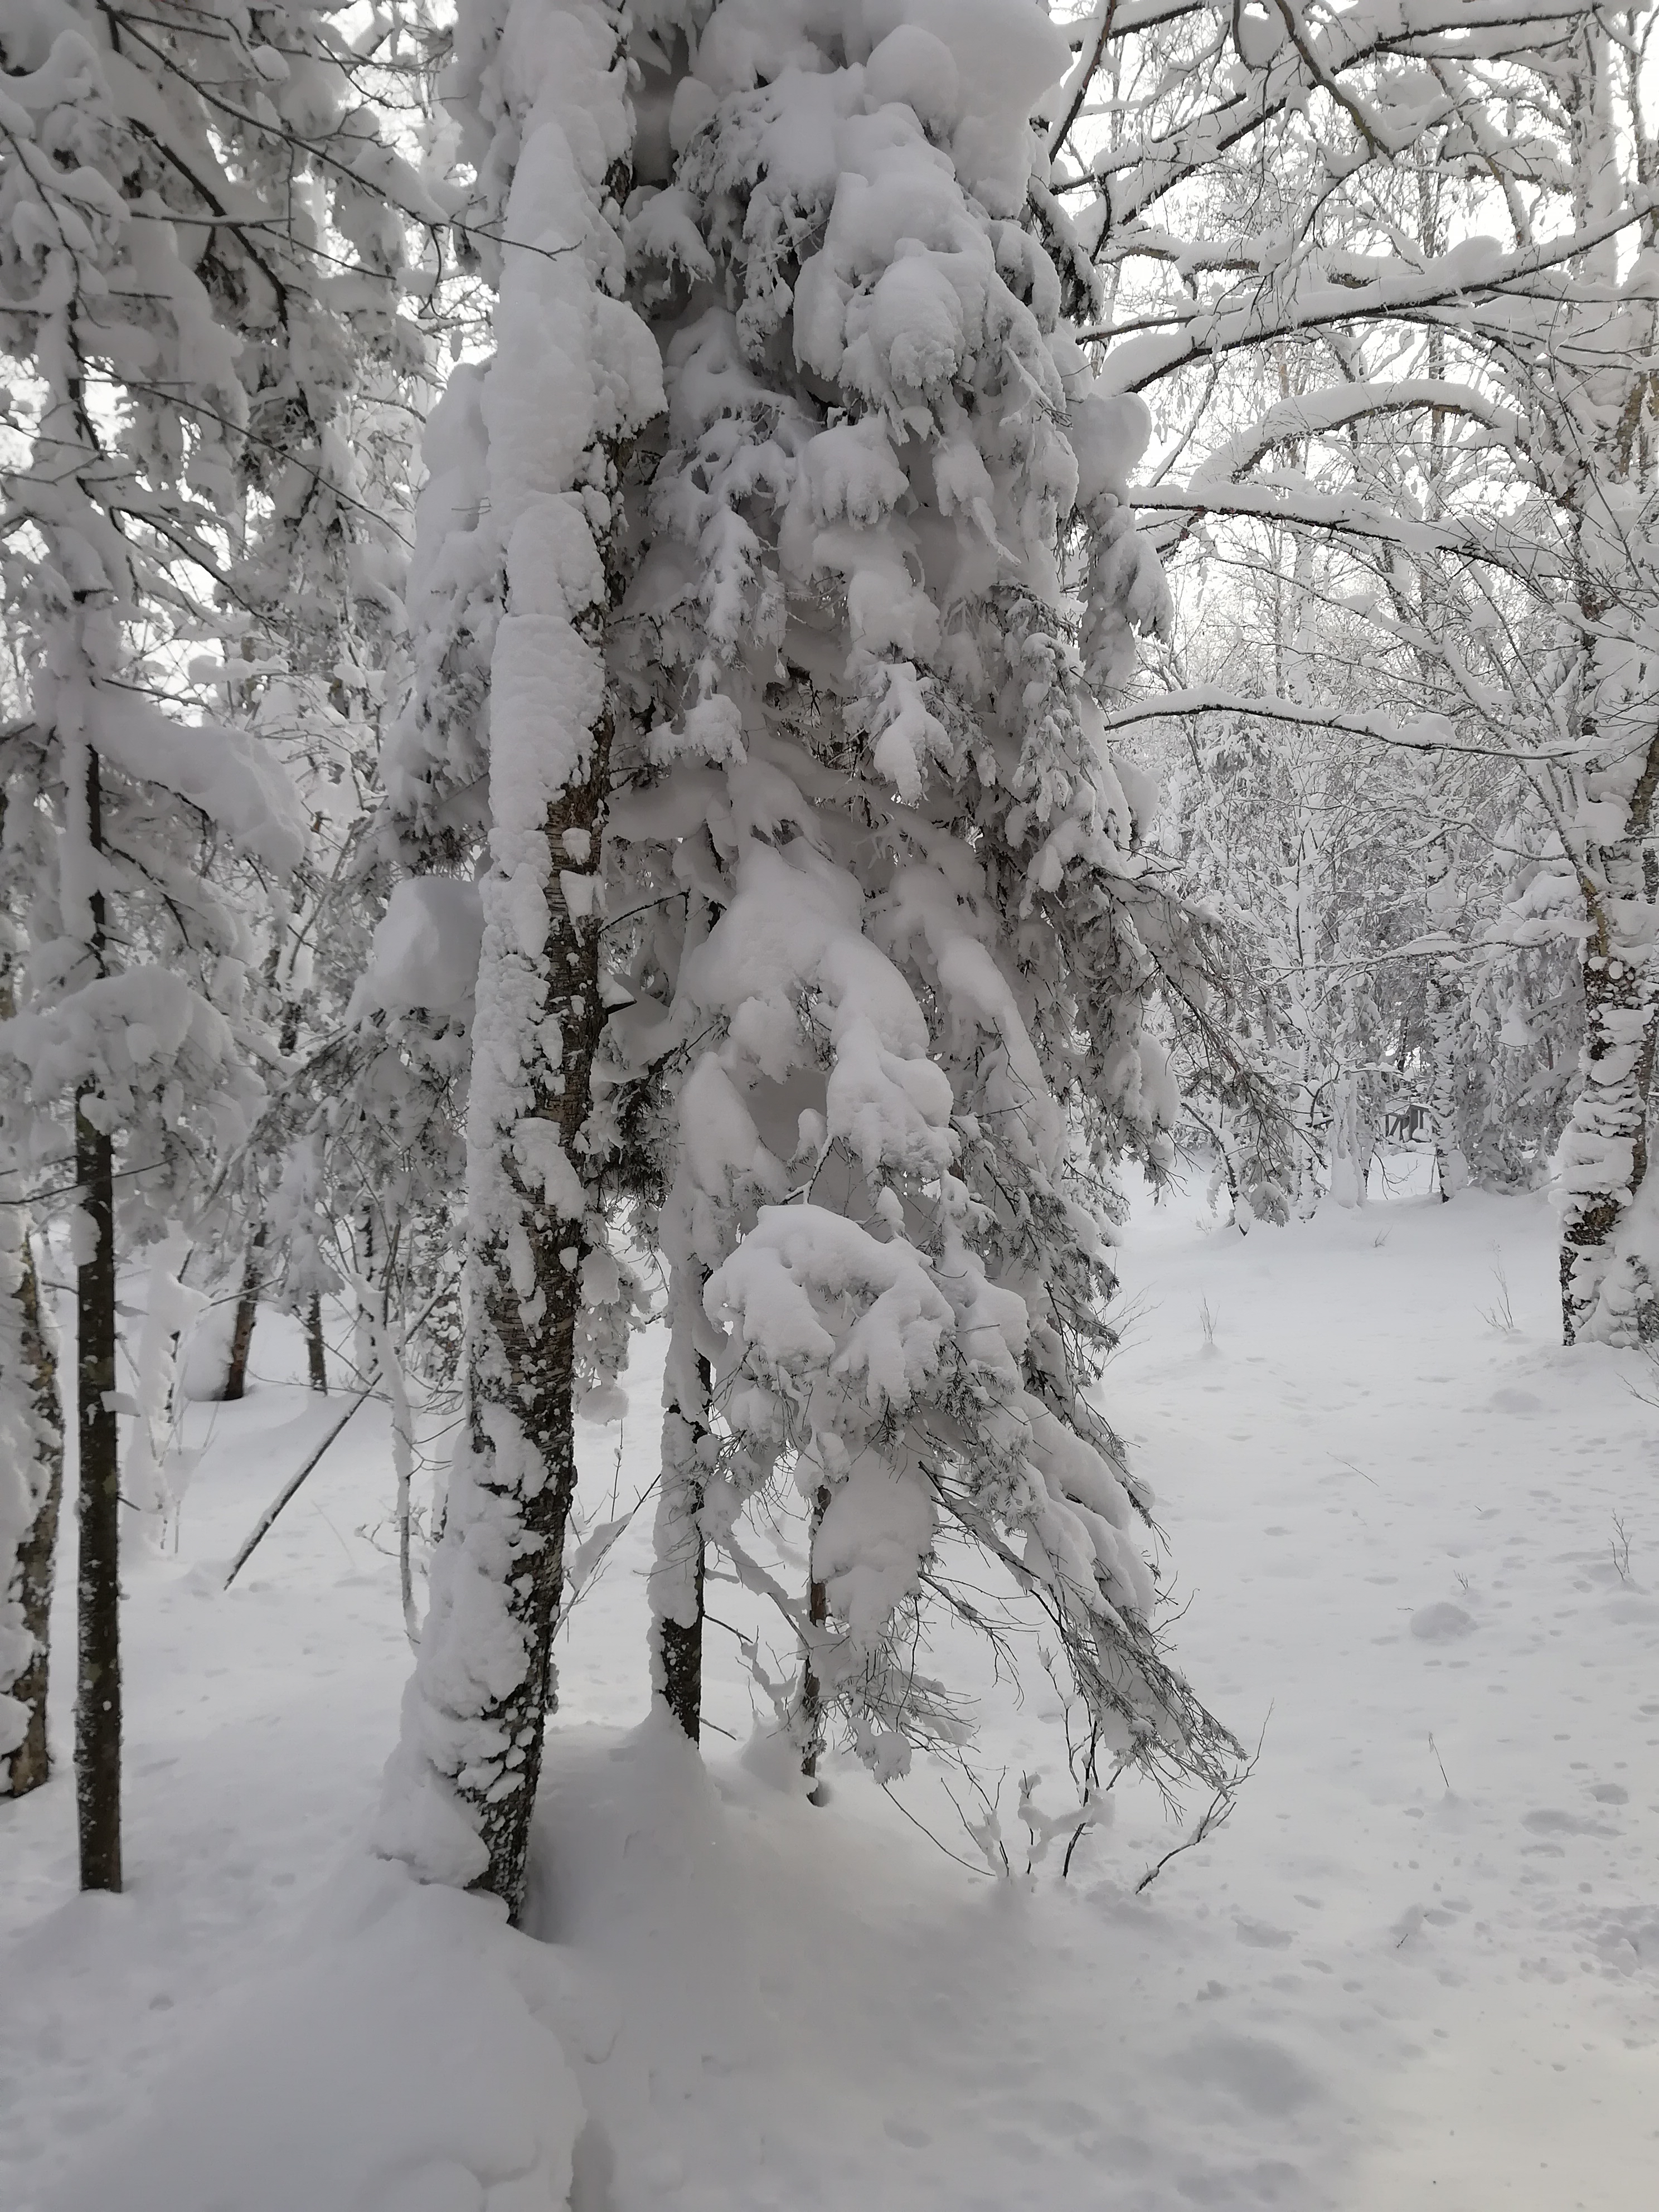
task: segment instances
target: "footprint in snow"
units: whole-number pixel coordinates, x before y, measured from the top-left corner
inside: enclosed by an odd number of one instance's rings
[[[1396,1939],[1395,1948],[1401,1948],[1423,1927],[1426,1916],[1426,1908],[1420,1903],[1413,1903],[1406,1909],[1392,1925],[1389,1932]]]
[[[1543,1401],[1534,1395],[1523,1389],[1506,1386],[1493,1392],[1490,1403],[1494,1409],[1517,1416],[1524,1416],[1542,1410]]]
[[[1474,1618],[1462,1607],[1449,1601],[1439,1601],[1420,1608],[1411,1619],[1410,1630],[1414,1638],[1431,1642],[1448,1642],[1458,1639],[1472,1632],[1476,1626]]]
[[[1315,2075],[1288,2050],[1267,2038],[1238,2036],[1216,2029],[1198,2037],[1176,2060],[1176,2069],[1194,2081],[1226,2091],[1253,2109],[1268,2114],[1285,2114],[1318,2093],[1321,2085]]]
[[[900,2116],[890,2115],[884,2119],[884,2130],[890,2138],[907,2148],[919,2149],[927,2148],[932,2142],[932,2136],[927,2130]]]
[[[1522,1816],[1522,1826],[1536,1834],[1572,1834],[1612,1838],[1620,1832],[1604,1821],[1562,1809],[1546,1808],[1529,1811]]]
[[[1236,1922],[1237,1940],[1251,1947],[1277,1949],[1288,1948],[1292,1940],[1291,1932],[1276,1928],[1271,1924],[1240,1917]]]

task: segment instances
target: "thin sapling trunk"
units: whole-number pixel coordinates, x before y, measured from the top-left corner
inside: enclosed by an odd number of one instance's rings
[[[77,1092],[75,1110],[76,1170],[79,1195],[76,1297],[77,1365],[78,1508],[78,1678],[76,1719],[76,1764],[81,1886],[83,1890],[122,1890],[120,1791],[122,1723],[119,1620],[119,1463],[118,1418],[115,1407],[117,1335],[112,1139],[96,1119],[101,1101],[89,1086]],[[86,787],[88,845],[95,856],[102,848],[99,757],[89,751]],[[105,904],[101,889],[91,893],[92,958],[101,974],[105,958]]]

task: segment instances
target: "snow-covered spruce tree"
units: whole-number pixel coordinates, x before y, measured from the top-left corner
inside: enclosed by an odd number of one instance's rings
[[[604,1022],[598,969],[600,873],[613,721],[603,652],[607,617],[618,590],[620,475],[629,441],[662,407],[659,362],[647,331],[622,300],[621,220],[633,135],[620,12],[595,0],[483,0],[463,9],[449,94],[477,173],[481,233],[499,272],[493,360],[446,405],[459,450],[430,453],[434,479],[471,467],[471,498],[457,497],[456,542],[415,584],[448,624],[418,662],[425,688],[416,711],[436,762],[461,743],[489,775],[489,870],[484,879],[467,1119],[467,1432],[456,1451],[426,1626],[382,1808],[379,1844],[425,1877],[488,1889],[520,1911],[575,1470],[573,1427],[585,1282],[605,1247],[586,1148],[592,1058]],[[488,730],[447,731],[455,653],[475,712],[488,697]],[[437,888],[415,878],[402,887],[414,906]],[[481,651],[472,610],[493,633]]]
[[[0,343],[16,368],[14,424],[27,458],[5,478],[5,592],[29,697],[6,743],[5,895],[23,949],[13,971],[15,1012],[0,1028],[10,1162],[45,1171],[74,1161],[81,1627],[76,1758],[83,1886],[120,1887],[116,1237],[154,1235],[191,1200],[245,1133],[261,1094],[244,986],[257,953],[249,921],[304,849],[292,787],[260,749],[228,726],[181,722],[151,702],[174,693],[182,650],[279,595],[306,529],[328,527],[326,431],[359,338],[394,346],[398,224],[386,202],[408,179],[354,91],[325,11],[279,4],[262,13],[263,41],[230,11],[17,4],[0,16]],[[320,237],[321,210],[359,254],[343,312],[337,306],[339,256]]]
[[[1118,1753],[1218,1774],[1228,1744],[1158,1649],[1156,1586],[1137,1537],[1143,1497],[1087,1390],[1109,1340],[1110,1160],[1128,1144],[1165,1158],[1175,1103],[1141,1012],[1158,967],[1188,959],[1189,929],[1147,863],[1148,788],[1112,763],[1094,698],[1168,606],[1158,568],[1127,526],[1125,481],[1146,432],[1138,407],[1097,396],[1060,320],[1060,282],[1025,218],[1032,105],[1067,67],[1066,43],[1024,0],[969,10],[726,3],[704,23],[676,85],[675,10],[652,9],[672,168],[634,208],[629,240],[668,362],[668,442],[648,492],[648,551],[628,599],[622,647],[635,787],[615,805],[612,831],[665,893],[641,924],[612,1047],[623,1066],[678,1066],[677,1157],[664,1240],[673,1264],[674,1399],[653,1583],[659,1690],[669,1691],[665,1627],[694,1625],[702,1544],[716,1543],[796,1624],[804,1650],[792,1721],[809,1770],[835,1711],[880,1774],[902,1770],[913,1741],[951,1726],[949,1689],[917,1674],[915,1640],[930,1604],[975,1618],[954,1563],[994,1561],[1048,1611],[1101,1739]],[[809,1589],[786,1591],[750,1554],[743,1510],[779,1469],[792,1472],[811,1520]],[[713,1370],[706,1413],[695,1358]]]

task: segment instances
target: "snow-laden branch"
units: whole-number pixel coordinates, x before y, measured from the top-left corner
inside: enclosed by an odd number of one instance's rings
[[[1402,724],[1383,713],[1359,714],[1282,697],[1249,696],[1215,687],[1194,687],[1162,694],[1110,710],[1103,717],[1107,730],[1115,731],[1153,720],[1211,714],[1251,717],[1372,739],[1379,744],[1407,750],[1439,754],[1462,753],[1533,764],[1579,757],[1579,747],[1526,750],[1483,744],[1460,738],[1445,715],[1427,713]]]
[[[1146,5],[1124,5],[1112,16],[1111,37],[1121,44],[1206,12],[1225,20],[1244,72],[1231,77],[1232,90],[1171,127],[1127,136],[1097,155],[1085,173],[1062,184],[1062,191],[1104,191],[1110,210],[1104,236],[1115,251],[1127,226],[1146,208],[1166,198],[1279,118],[1304,107],[1310,93],[1319,91],[1344,109],[1372,155],[1407,153],[1431,122],[1443,122],[1459,111],[1444,92],[1428,102],[1389,103],[1363,73],[1389,62],[1448,60],[1463,65],[1501,59],[1564,40],[1582,11],[1537,0],[1401,0],[1385,7],[1351,7],[1311,27],[1309,9],[1285,0],[1265,0],[1269,21],[1240,46],[1238,11],[1208,0],[1146,0]]]
[[[1428,320],[1466,336],[1480,327],[1484,303],[1509,301],[1501,320],[1504,334],[1515,337],[1513,300],[1528,281],[1583,258],[1659,211],[1659,186],[1633,193],[1618,209],[1547,241],[1506,252],[1491,239],[1469,239],[1418,268],[1379,266],[1376,274],[1353,281],[1334,281],[1323,273],[1261,271],[1261,289],[1243,305],[1231,294],[1212,307],[1193,301],[1170,311],[1181,329],[1168,337],[1144,329],[1114,346],[1116,328],[1109,321],[1079,333],[1084,343],[1108,346],[1101,373],[1103,383],[1118,392],[1140,392],[1198,359],[1268,344],[1277,339],[1357,322]],[[1572,293],[1568,286],[1538,301],[1540,342]],[[1598,285],[1595,296],[1612,307],[1614,296]]]
[[[1396,513],[1352,493],[1326,493],[1300,477],[1276,472],[1267,482],[1213,488],[1196,483],[1184,489],[1137,491],[1134,504],[1140,514],[1170,518],[1146,528],[1146,535],[1162,557],[1167,558],[1202,519],[1256,520],[1322,532],[1336,538],[1375,544],[1424,560],[1443,556],[1498,568],[1535,587],[1558,583],[1566,572],[1561,556],[1534,536],[1495,521],[1433,521]]]
[[[1525,428],[1519,415],[1468,381],[1443,378],[1413,377],[1340,384],[1295,395],[1275,403],[1249,424],[1218,446],[1188,479],[1188,489],[1237,481],[1277,447],[1326,436],[1387,414],[1435,411],[1478,423],[1492,434],[1492,444],[1513,456],[1522,450]]]

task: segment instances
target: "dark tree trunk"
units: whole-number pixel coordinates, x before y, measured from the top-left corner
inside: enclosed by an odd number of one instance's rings
[[[4,1780],[0,1795],[23,1796],[48,1779],[47,1708],[50,1613],[54,1583],[64,1465],[63,1430],[55,1357],[49,1325],[41,1312],[39,1279],[27,1233],[21,1250],[21,1279],[18,1292],[21,1347],[39,1444],[35,1480],[46,1476],[34,1521],[17,1554],[17,1576],[24,1627],[33,1641],[33,1656],[9,1688],[27,1713],[25,1737],[3,1763]]]
[[[354,1323],[352,1357],[358,1384],[371,1383],[375,1376],[377,1358],[372,1322],[372,1309],[365,1304],[360,1291]],[[373,1203],[366,1195],[360,1203],[356,1224],[356,1241],[361,1252],[358,1271],[371,1293],[374,1286],[376,1252],[374,1215]]]
[[[249,1357],[258,1311],[258,1294],[263,1277],[262,1261],[267,1232],[266,1224],[262,1220],[254,1231],[248,1245],[233,1327],[222,1401],[240,1401],[245,1395]]]
[[[822,1683],[817,1671],[814,1650],[809,1643],[805,1654],[799,1711],[803,1776],[816,1783],[824,1735]],[[808,1622],[815,1629],[826,1626],[828,1618],[827,1584],[813,1572],[818,1530],[829,1502],[828,1487],[821,1487],[813,1498],[810,1553]],[[821,1784],[808,1794],[811,1802],[822,1802]]]
[[[326,1395],[328,1388],[325,1348],[321,1320],[320,1294],[313,1292],[307,1310],[306,1322],[309,1386],[314,1391]]]
[[[684,1734],[694,1743],[700,1742],[705,1585],[705,1546],[701,1521],[706,1482],[703,1451],[708,1434],[708,1407],[711,1374],[708,1360],[691,1353],[689,1345],[678,1342],[670,1356],[672,1395],[665,1414],[662,1464],[653,1577],[653,1681]]]
[[[77,1427],[79,1449],[78,1678],[76,1723],[76,1765],[82,1889],[118,1892],[122,1887],[120,1808],[122,1715],[119,1638],[118,1429],[115,1407],[117,1330],[112,1139],[98,1124],[104,1103],[90,1087],[76,1098],[76,1170],[86,1255],[76,1268]],[[90,754],[87,790],[89,840],[94,853],[101,851],[101,798],[97,755]],[[94,957],[101,973],[105,954],[105,915],[102,893],[91,897]]]
[[[671,1712],[690,1742],[700,1743],[702,1692],[702,1640],[706,1566],[703,1544],[699,1537],[690,1571],[695,1583],[696,1619],[689,1624],[665,1620],[659,1624],[664,1697]]]

